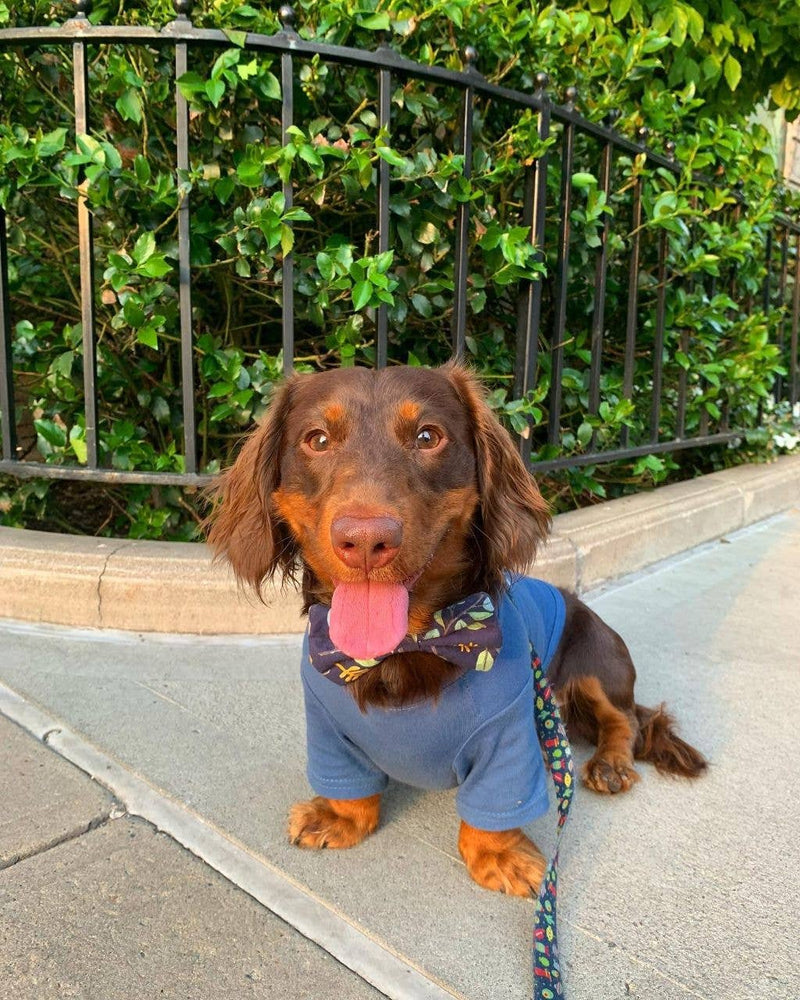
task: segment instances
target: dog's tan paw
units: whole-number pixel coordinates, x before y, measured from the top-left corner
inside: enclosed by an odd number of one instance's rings
[[[488,889],[526,897],[538,894],[546,866],[546,860],[534,843],[518,829],[496,833],[480,831],[463,822],[459,839],[459,850],[471,877],[480,885]]]
[[[585,785],[595,791],[606,794],[614,794],[628,791],[639,780],[639,776],[634,767],[631,759],[627,756],[605,755],[596,754],[584,766],[582,772],[582,778]]]
[[[345,803],[317,797],[309,801],[296,803],[290,810],[288,831],[291,843],[305,848],[316,849],[330,848],[341,849],[354,847],[377,828],[379,816],[378,803],[371,800],[380,798],[376,796],[366,800],[355,800]]]

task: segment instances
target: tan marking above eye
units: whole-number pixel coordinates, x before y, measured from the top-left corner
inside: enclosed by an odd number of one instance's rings
[[[323,412],[323,417],[326,424],[329,425],[343,422],[346,418],[346,412],[344,406],[337,401],[328,405]]]
[[[402,421],[416,422],[420,413],[420,406],[411,400],[405,400],[400,405],[398,409],[398,415]]]

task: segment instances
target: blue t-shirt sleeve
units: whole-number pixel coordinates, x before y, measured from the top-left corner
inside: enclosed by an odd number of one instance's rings
[[[316,794],[336,799],[353,799],[365,797],[382,792],[388,783],[388,778],[368,757],[343,734],[303,678],[307,728],[308,780]]]
[[[455,764],[459,785],[456,801],[459,816],[469,824],[481,830],[498,831],[522,826],[548,811],[548,790],[546,774],[533,720],[532,674],[531,679],[511,705],[480,727],[459,752]]]

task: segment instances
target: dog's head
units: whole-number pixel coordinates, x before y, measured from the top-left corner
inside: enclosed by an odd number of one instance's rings
[[[526,568],[550,526],[547,507],[507,433],[494,418],[473,375],[451,362],[438,370],[403,367],[380,369],[351,368],[289,378],[277,390],[264,423],[250,435],[234,465],[220,479],[208,537],[214,550],[228,559],[239,579],[257,589],[277,573],[289,577],[302,567],[305,600],[329,603],[337,587],[351,585],[351,594],[368,584],[386,585],[382,593],[410,592],[409,630],[423,627],[434,610],[479,588],[495,593],[503,587],[503,571]]]

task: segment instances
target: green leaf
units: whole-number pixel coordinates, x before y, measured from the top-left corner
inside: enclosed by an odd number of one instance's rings
[[[64,428],[57,424],[53,420],[45,419],[35,419],[34,426],[38,434],[50,447],[61,448],[66,445],[67,439]]]
[[[404,157],[387,146],[376,145],[376,150],[380,158],[392,165],[398,167],[405,167],[406,163]]]
[[[249,187],[257,187],[261,185],[264,175],[264,168],[261,160],[246,157],[237,165],[236,172],[238,177],[242,184]]]
[[[160,423],[168,423],[170,416],[170,408],[168,402],[161,396],[156,396],[153,400],[151,408],[151,411],[156,418]]]
[[[151,178],[151,169],[148,160],[140,154],[134,158],[134,172],[138,182],[142,186],[146,186],[149,182]]]
[[[141,343],[155,350],[158,350],[158,336],[156,328],[152,324],[148,324],[137,330],[137,342]]]
[[[390,19],[388,13],[382,12],[359,18],[359,22],[361,27],[372,30],[388,30],[390,26]]]
[[[52,370],[60,374],[68,379],[71,375],[75,356],[73,351],[70,350],[59,355],[52,365]]]
[[[352,293],[352,298],[354,309],[359,310],[368,304],[372,295],[372,284],[368,281],[360,281],[353,286]]]
[[[177,82],[182,96],[187,100],[191,101],[196,94],[205,90],[206,81],[198,72],[190,71],[181,76]]]
[[[123,93],[115,102],[115,106],[119,112],[123,120],[132,122],[139,124],[142,118],[142,105],[140,96],[138,92],[135,88],[129,87]]]
[[[87,460],[87,446],[85,440],[85,429],[78,425],[74,425],[70,430],[69,437],[70,445],[77,459],[80,464],[86,464]]]
[[[225,92],[225,85],[224,81],[220,79],[206,81],[205,92],[214,107],[218,107],[221,100]]]
[[[42,136],[36,145],[37,152],[40,157],[51,156],[60,151],[64,148],[67,131],[65,128],[58,128]]]
[[[139,273],[145,276],[154,278],[161,277],[169,273],[172,269],[171,265],[167,263],[163,256],[160,254],[151,258],[143,265],[138,268]]]
[[[432,314],[432,306],[430,300],[425,296],[419,293],[414,293],[411,297],[411,302],[416,311],[424,318],[430,318]]]
[[[699,43],[703,35],[704,29],[704,21],[702,15],[693,7],[687,5],[685,12],[687,16],[689,34],[695,44]]]
[[[156,242],[154,233],[150,231],[146,231],[140,235],[135,244],[132,253],[133,259],[137,265],[142,265],[155,253],[156,247]]]
[[[218,179],[214,184],[214,193],[222,205],[226,204],[235,189],[236,185],[234,178],[230,176],[226,176]]]
[[[125,320],[132,328],[137,329],[145,324],[146,314],[140,303],[134,297],[129,297],[124,304],[122,311]]]
[[[578,172],[573,174],[571,180],[572,186],[581,189],[597,184],[597,180],[593,174],[586,172]]]
[[[677,196],[675,192],[671,191],[667,191],[661,193],[656,200],[653,209],[653,215],[656,219],[661,216],[675,211],[677,207]]]
[[[282,91],[280,83],[275,75],[268,71],[263,71],[258,78],[258,88],[261,94],[267,98],[278,100],[282,99]]]
[[[247,33],[244,31],[232,29],[223,29],[226,36],[230,41],[234,45],[238,48],[243,48],[246,41]]]
[[[229,382],[218,382],[211,387],[208,392],[208,398],[220,398],[230,395],[234,390],[234,385]]]
[[[724,64],[724,75],[727,83],[731,90],[735,90],[741,80],[742,72],[740,63],[735,59],[733,55],[729,54],[726,58]]]
[[[246,80],[258,74],[258,64],[257,59],[253,58],[250,62],[237,65],[237,74],[240,79]]]
[[[122,159],[116,147],[110,143],[104,142],[102,145],[102,160],[107,170],[112,171],[116,171],[120,169],[122,165]]]
[[[629,12],[632,5],[632,0],[611,0],[610,9],[612,17],[615,22],[618,22],[624,18]]]
[[[221,78],[225,72],[238,64],[241,57],[241,52],[236,49],[229,49],[224,51],[218,56],[213,65],[211,71],[211,79],[216,80]]]
[[[584,447],[588,444],[592,437],[593,431],[592,425],[584,420],[579,427],[577,433],[577,439],[581,446]]]

